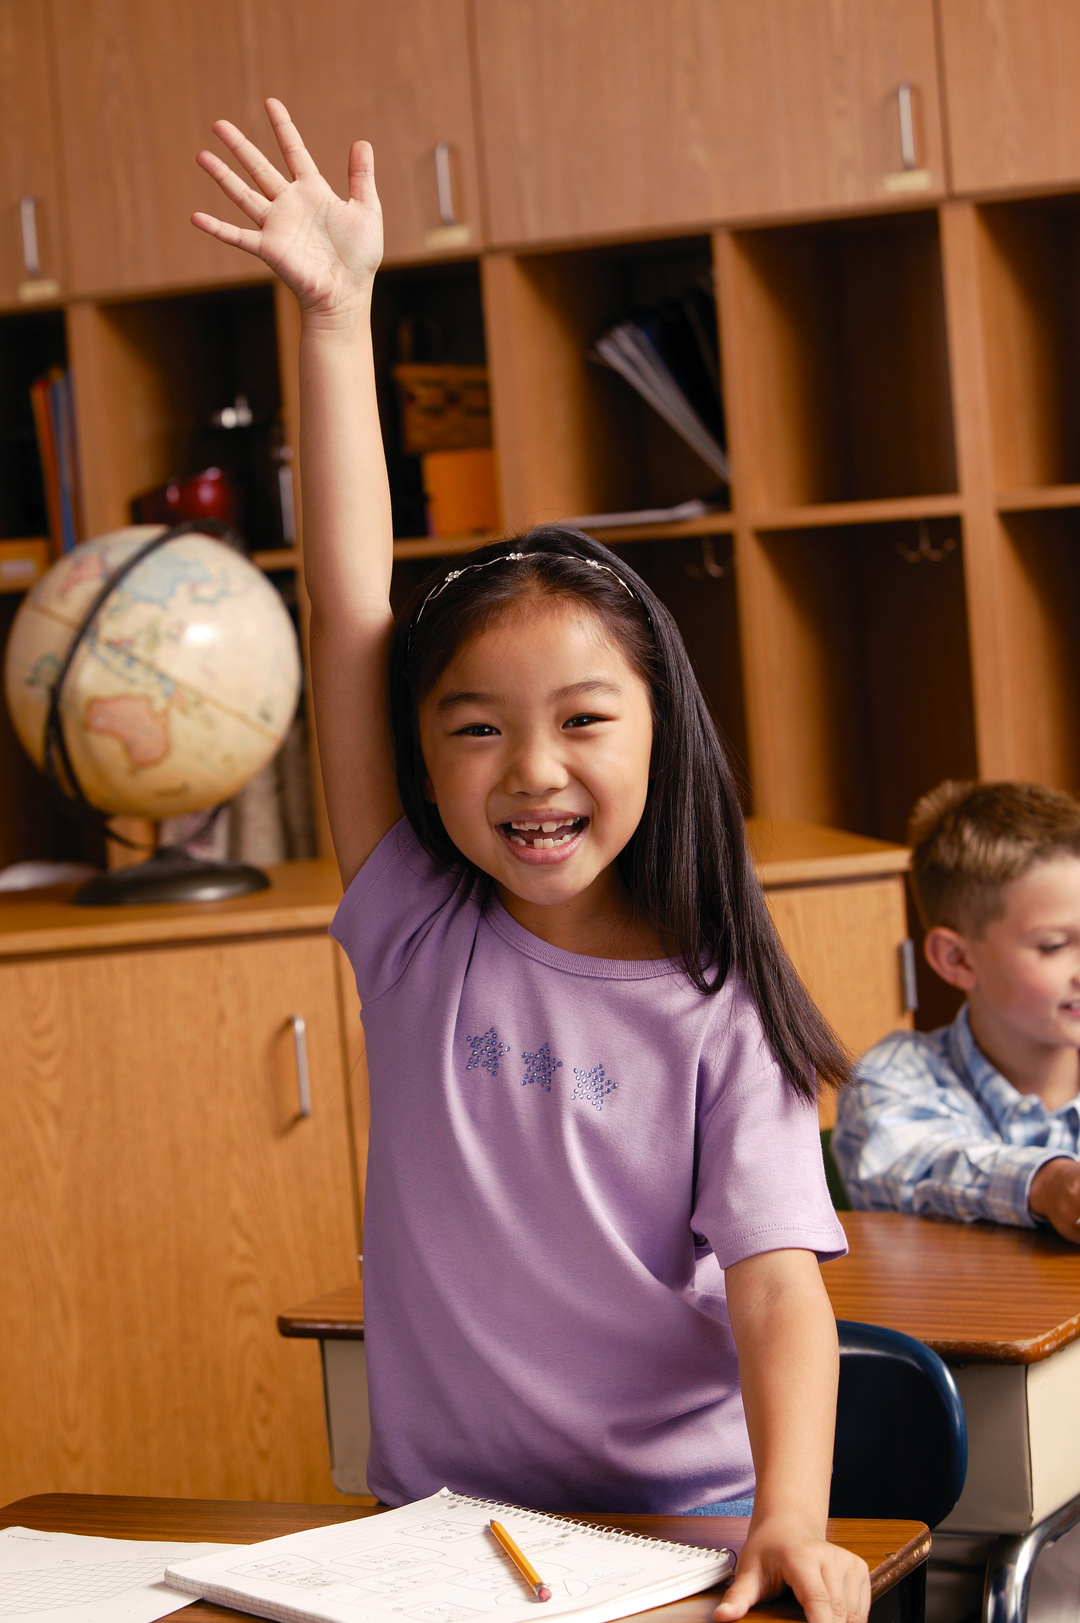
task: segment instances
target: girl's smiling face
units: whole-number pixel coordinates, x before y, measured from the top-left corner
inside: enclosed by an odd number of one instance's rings
[[[612,864],[639,824],[647,796],[653,732],[649,689],[593,612],[559,601],[530,599],[515,605],[486,630],[462,645],[420,707],[420,736],[430,793],[452,842],[474,865],[494,877],[507,910],[528,928],[536,930],[536,907],[559,907],[584,923],[591,915],[630,910]]]

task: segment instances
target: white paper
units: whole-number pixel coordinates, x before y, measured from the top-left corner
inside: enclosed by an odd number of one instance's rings
[[[11,1527],[0,1529],[0,1619],[17,1619],[19,1623],[153,1623],[190,1603],[163,1582],[164,1567],[171,1562],[244,1548],[214,1543],[156,1542],[102,1538]]]
[[[232,1556],[169,1566],[170,1581],[195,1586],[208,1599],[274,1618],[327,1620],[331,1623],[508,1623],[552,1623],[556,1617],[576,1614],[577,1623],[605,1623],[708,1588],[734,1568],[732,1554],[624,1536],[443,1491],[424,1500],[380,1515],[266,1541]],[[487,1528],[493,1514],[505,1527],[552,1591],[552,1600],[540,1603]]]

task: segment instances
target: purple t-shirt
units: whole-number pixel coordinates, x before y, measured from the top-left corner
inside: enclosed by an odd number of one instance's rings
[[[554,1511],[586,1509],[674,1513],[753,1491],[753,1476],[721,1270],[750,1255],[790,1246],[836,1257],[846,1246],[824,1183],[816,1111],[790,1093],[766,1044],[755,1009],[734,975],[716,996],[703,996],[672,961],[599,960],[550,947],[432,862],[404,819],[385,837],[350,886],[331,928],[353,964],[362,1005],[370,1079],[371,1131],[365,1214],[365,1313],[372,1434],[367,1481],[392,1506],[443,1487]]]

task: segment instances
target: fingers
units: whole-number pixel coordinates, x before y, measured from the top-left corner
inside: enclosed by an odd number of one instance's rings
[[[742,1618],[753,1605],[762,1598],[762,1586],[760,1569],[755,1568],[738,1574],[729,1587],[722,1602],[715,1608],[714,1617],[717,1623],[733,1623],[733,1620]]]
[[[350,150],[348,168],[349,192],[350,199],[368,204],[378,202],[374,179],[374,156],[371,144],[365,140],[355,141]]]
[[[206,233],[255,256],[260,257],[261,234],[255,231],[243,229],[204,213],[198,212],[191,215],[191,223]]]
[[[288,183],[278,170],[248,138],[230,121],[222,119],[215,122],[212,127],[214,132],[260,188],[267,198],[272,200],[284,190]]]
[[[280,149],[292,176],[297,179],[305,175],[318,174],[317,166],[309,155],[303,142],[284,105],[275,98],[268,98],[265,107]]]
[[[204,149],[197,156],[196,161],[216,182],[227,196],[242,209],[255,224],[262,225],[272,205],[262,193],[256,191],[238,176],[215,154]]]

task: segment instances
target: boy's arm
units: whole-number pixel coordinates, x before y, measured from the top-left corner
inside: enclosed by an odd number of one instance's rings
[[[928,1058],[916,1048],[913,1039],[904,1039],[904,1050],[878,1058],[869,1070],[863,1060],[852,1086],[841,1095],[837,1123],[830,1146],[855,1209],[931,1214],[963,1221],[983,1220],[1026,1227],[1035,1226],[1034,1207],[1028,1207],[1034,1181],[1043,1165],[1069,1152],[1056,1148],[1008,1143],[958,1079],[936,1074]]]
[[[739,1558],[736,1577],[714,1616],[721,1623],[732,1623],[757,1602],[790,1584],[810,1623],[864,1623],[871,1601],[868,1567],[859,1557],[825,1540],[834,1434],[839,1359],[835,1321],[813,1252],[786,1250],[752,1256],[726,1269],[727,1307],[739,1357],[740,1383],[756,1475],[755,1505],[749,1535]]]
[[[235,126],[220,120],[213,129],[252,181],[250,185],[210,151],[200,153],[197,160],[253,223],[245,230],[201,213],[192,217],[197,227],[266,262],[296,294],[301,307],[301,442],[305,579],[311,602],[311,658],[315,716],[330,823],[343,880],[346,885],[400,814],[387,719],[387,664],[393,624],[389,600],[392,548],[390,502],[376,401],[370,330],[371,291],[382,248],[381,212],[375,188],[371,146],[355,142],[349,156],[347,199],[339,198],[320,175],[282,103],[271,99],[265,105],[291,179],[284,176]]]

